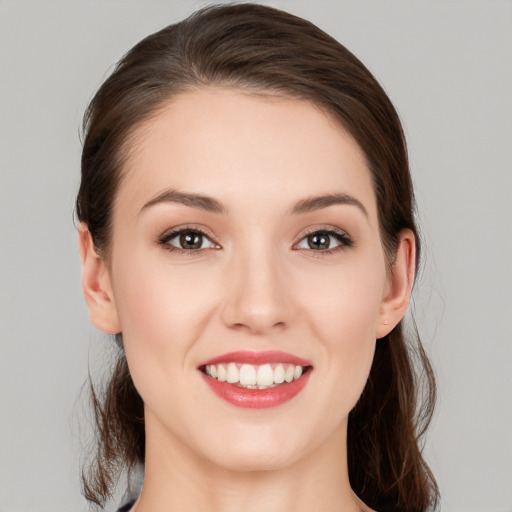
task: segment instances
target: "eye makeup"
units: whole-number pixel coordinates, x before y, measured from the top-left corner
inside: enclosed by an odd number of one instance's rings
[[[220,245],[213,241],[213,237],[200,228],[191,226],[182,226],[165,232],[158,239],[158,244],[168,251],[185,254],[198,253],[211,249],[221,249]],[[292,250],[311,251],[323,255],[328,255],[354,246],[354,241],[345,231],[330,226],[328,227],[316,227],[309,230],[302,234],[298,242],[293,243]]]
[[[210,249],[221,249],[219,245],[212,241],[212,237],[203,230],[196,227],[183,226],[166,232],[159,237],[158,242],[163,248],[169,251],[185,254],[195,253]]]
[[[294,244],[293,249],[298,250],[312,251],[321,255],[328,255],[354,246],[354,240],[343,230],[331,226],[323,228],[319,227],[312,228],[302,235],[298,243]]]

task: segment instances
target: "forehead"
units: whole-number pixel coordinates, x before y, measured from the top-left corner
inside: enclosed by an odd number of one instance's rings
[[[361,198],[371,215],[375,209],[373,189],[364,154],[356,142],[340,123],[311,102],[268,95],[264,96],[237,90],[211,88],[178,95],[164,104],[157,114],[140,126],[133,134],[131,151],[123,169],[123,177],[116,201],[140,208],[148,200],[164,190],[170,188],[213,196],[223,202],[252,201],[258,197],[267,202],[273,199],[283,204],[308,195],[335,193],[350,193]]]

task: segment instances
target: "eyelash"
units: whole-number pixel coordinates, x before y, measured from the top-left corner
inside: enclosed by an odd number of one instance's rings
[[[158,243],[165,249],[171,252],[176,252],[184,254],[190,255],[194,253],[199,253],[209,248],[190,249],[186,249],[181,247],[177,247],[168,243],[173,239],[183,234],[193,234],[198,235],[202,237],[207,240],[216,247],[214,248],[221,248],[216,243],[212,241],[211,237],[202,230],[197,228],[187,227],[182,227],[165,233],[159,238]]]
[[[198,253],[211,248],[220,248],[220,246],[213,241],[210,236],[200,229],[189,227],[184,227],[164,233],[159,239],[158,242],[162,247],[171,252],[176,252],[189,255],[193,253]],[[292,247],[297,250],[301,250],[298,245],[312,235],[323,235],[334,238],[340,245],[323,250],[318,250],[303,248],[301,249],[314,253],[318,253],[315,255],[328,255],[333,253],[353,246],[354,242],[350,236],[345,232],[331,228],[325,229],[317,228],[305,233],[298,242]],[[169,244],[169,241],[183,234],[193,234],[198,235],[209,241],[214,247],[191,249],[187,249]]]
[[[340,244],[332,248],[325,249],[325,250],[303,249],[314,254],[316,256],[328,255],[354,246],[354,241],[346,232],[329,227],[330,228],[316,228],[306,232],[294,246],[295,247],[312,235],[325,235],[333,238]],[[298,250],[302,250],[299,247]]]

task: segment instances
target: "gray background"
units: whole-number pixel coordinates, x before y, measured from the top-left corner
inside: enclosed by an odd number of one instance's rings
[[[417,320],[438,375],[440,390],[439,408],[427,442],[427,457],[438,479],[443,497],[443,512],[512,512],[512,205],[512,1],[327,1],[283,0],[270,3],[312,20],[336,37],[364,61],[383,84],[401,114],[408,138],[425,247],[425,264],[415,299]],[[77,416],[82,407],[77,399],[90,363],[96,373],[109,341],[90,327],[80,288],[80,271],[72,213],[79,172],[79,127],[83,109],[115,61],[140,38],[192,12],[205,2],[93,1],[57,1],[0,2],[0,479],[0,512],[81,511],[87,508],[79,494]]]

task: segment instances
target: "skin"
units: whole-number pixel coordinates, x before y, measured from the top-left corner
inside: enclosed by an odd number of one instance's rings
[[[135,385],[144,401],[147,443],[145,484],[136,512],[180,510],[203,511],[345,511],[368,510],[350,490],[346,457],[347,418],[366,384],[377,339],[387,335],[405,314],[414,276],[414,236],[403,230],[392,269],[389,265],[380,238],[376,200],[364,155],[352,137],[332,118],[308,102],[221,89],[206,89],[176,96],[137,131],[114,207],[112,241],[107,262],[96,254],[86,226],[80,226],[80,249],[83,265],[83,286],[93,324],[106,333],[122,332],[127,358]],[[269,409],[240,409],[220,399],[204,383],[197,366],[211,358],[235,350],[281,350],[310,361],[313,367],[306,387],[290,401]],[[176,227],[199,229],[207,235],[200,250],[173,251],[159,241],[163,234]],[[167,200],[143,207],[167,190],[205,195],[222,204],[222,213]],[[303,199],[335,193],[351,196],[361,204],[335,204],[306,212],[290,213]],[[307,236],[310,230],[334,229],[349,235],[352,245],[330,239],[331,250],[310,249]]]

